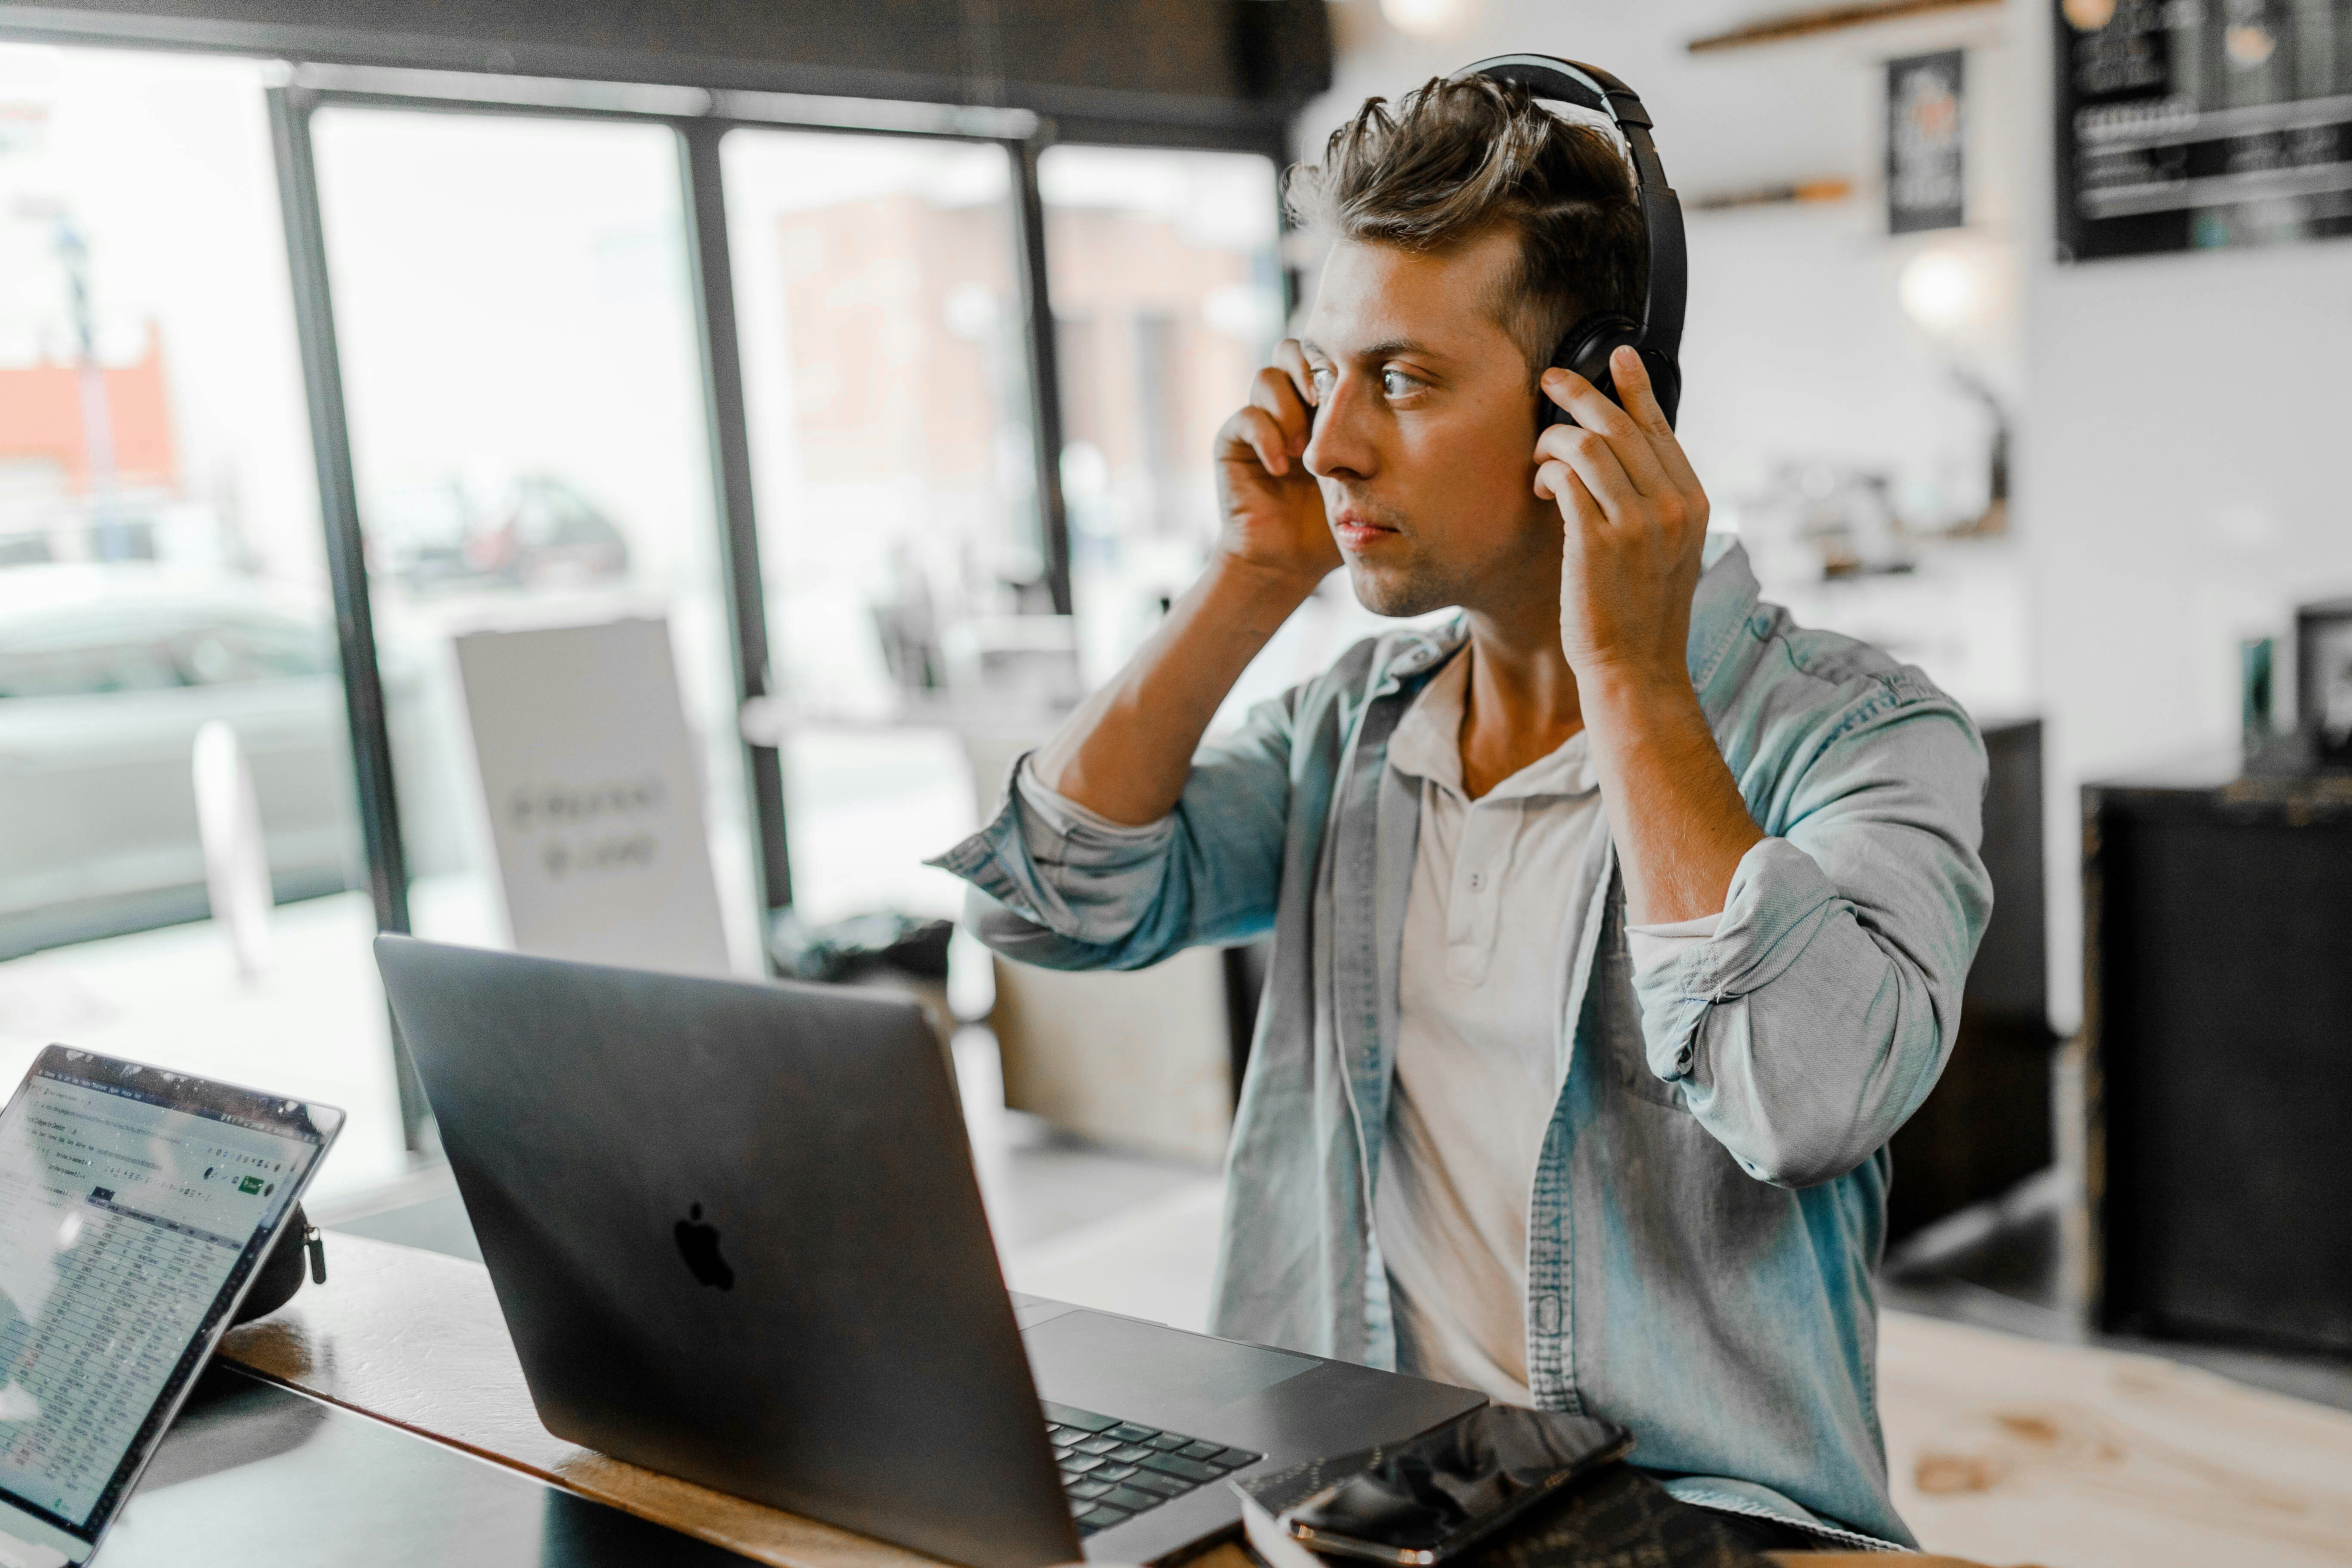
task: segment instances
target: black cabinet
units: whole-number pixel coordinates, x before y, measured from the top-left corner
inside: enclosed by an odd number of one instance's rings
[[[2219,763],[2088,786],[2084,790],[2087,1194],[2094,1247],[2093,1310],[2101,1328],[2352,1352],[2352,777],[2250,778]]]

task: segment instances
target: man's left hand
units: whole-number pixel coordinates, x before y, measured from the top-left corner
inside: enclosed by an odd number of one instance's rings
[[[1580,679],[1606,671],[1684,679],[1690,605],[1699,574],[1709,507],[1707,499],[1657,399],[1649,374],[1633,349],[1620,347],[1610,363],[1622,407],[1574,372],[1555,368],[1544,373],[1542,391],[1578,422],[1546,428],[1536,444],[1535,492],[1558,503],[1564,523],[1560,631],[1565,657]]]

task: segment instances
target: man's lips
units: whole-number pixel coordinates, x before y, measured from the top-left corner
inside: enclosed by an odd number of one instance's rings
[[[1381,539],[1398,535],[1400,531],[1379,523],[1363,515],[1350,511],[1343,511],[1334,520],[1333,528],[1338,540],[1344,547],[1361,548]]]

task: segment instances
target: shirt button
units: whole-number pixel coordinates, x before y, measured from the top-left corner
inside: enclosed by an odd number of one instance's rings
[[[1691,1048],[1685,1045],[1677,1051],[1675,1064],[1678,1071],[1686,1072],[1691,1066],[1693,1056]]]
[[[1473,891],[1482,890],[1485,884],[1485,877],[1483,873],[1473,872],[1468,879],[1468,885]]]

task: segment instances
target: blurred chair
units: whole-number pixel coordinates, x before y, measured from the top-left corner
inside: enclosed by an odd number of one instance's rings
[[[1222,1161],[1230,1133],[1234,1089],[1225,960],[1220,950],[1197,947],[1139,972],[1060,972],[998,960],[995,1006],[990,1021],[1002,1047],[1006,1104],[1103,1143],[1204,1161]]]

